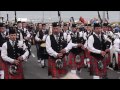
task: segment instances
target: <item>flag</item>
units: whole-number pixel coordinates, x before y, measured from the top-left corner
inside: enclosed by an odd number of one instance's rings
[[[80,22],[85,23],[85,21],[83,17],[80,17],[79,21],[82,21]]]

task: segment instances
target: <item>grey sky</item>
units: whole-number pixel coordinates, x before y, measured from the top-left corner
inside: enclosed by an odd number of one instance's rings
[[[78,20],[80,16],[81,16],[86,19],[88,20],[95,17],[98,17],[97,12],[98,11],[61,11],[61,15],[63,20],[66,21],[68,21],[70,17],[74,17],[76,21],[77,20]],[[27,18],[31,20],[34,19],[41,21],[43,17],[43,11],[17,11],[17,17],[20,18]],[[51,18],[53,21],[57,21],[58,19],[57,11],[44,11],[44,16],[45,20],[49,21],[47,20],[50,20],[47,18]],[[120,21],[120,11],[109,11],[109,15],[110,21]],[[9,16],[9,20],[14,20],[14,11],[0,11],[0,16],[3,16],[5,19],[6,21],[6,15],[8,12]],[[102,11],[100,11],[101,16],[102,18]]]

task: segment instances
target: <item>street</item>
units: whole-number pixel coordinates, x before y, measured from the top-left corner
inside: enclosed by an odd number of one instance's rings
[[[47,67],[43,68],[40,67],[40,65],[37,61],[37,55],[35,54],[37,54],[35,45],[33,45],[31,49],[32,50],[32,54],[28,60],[28,61],[23,63],[24,77],[26,79],[51,79],[50,75],[49,77],[48,75],[48,71]],[[90,76],[88,70],[86,68],[82,68],[80,73],[77,73],[77,75],[84,79],[92,79],[92,76]],[[108,69],[108,78],[111,79],[120,79],[120,72],[115,71],[111,69]],[[47,62],[46,63],[47,65]]]

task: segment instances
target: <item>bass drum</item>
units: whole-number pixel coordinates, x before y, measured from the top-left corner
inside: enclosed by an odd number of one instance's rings
[[[45,48],[46,47],[46,43],[42,43],[41,45],[40,43],[40,47]]]

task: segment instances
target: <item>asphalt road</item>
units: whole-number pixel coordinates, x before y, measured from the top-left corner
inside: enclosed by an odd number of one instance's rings
[[[36,53],[37,55],[36,48],[35,46],[32,46],[31,51],[32,49],[32,54],[28,60],[28,61],[23,63],[24,77],[26,79],[51,79],[50,75],[49,77],[48,74],[48,68],[47,67],[45,68],[41,68],[40,64],[37,62],[37,57]],[[113,69],[108,69],[108,78],[111,79],[120,79],[120,72],[112,70]],[[82,68],[80,73],[77,73],[77,75],[84,79],[92,79],[92,75],[91,77],[87,69],[86,68]]]

